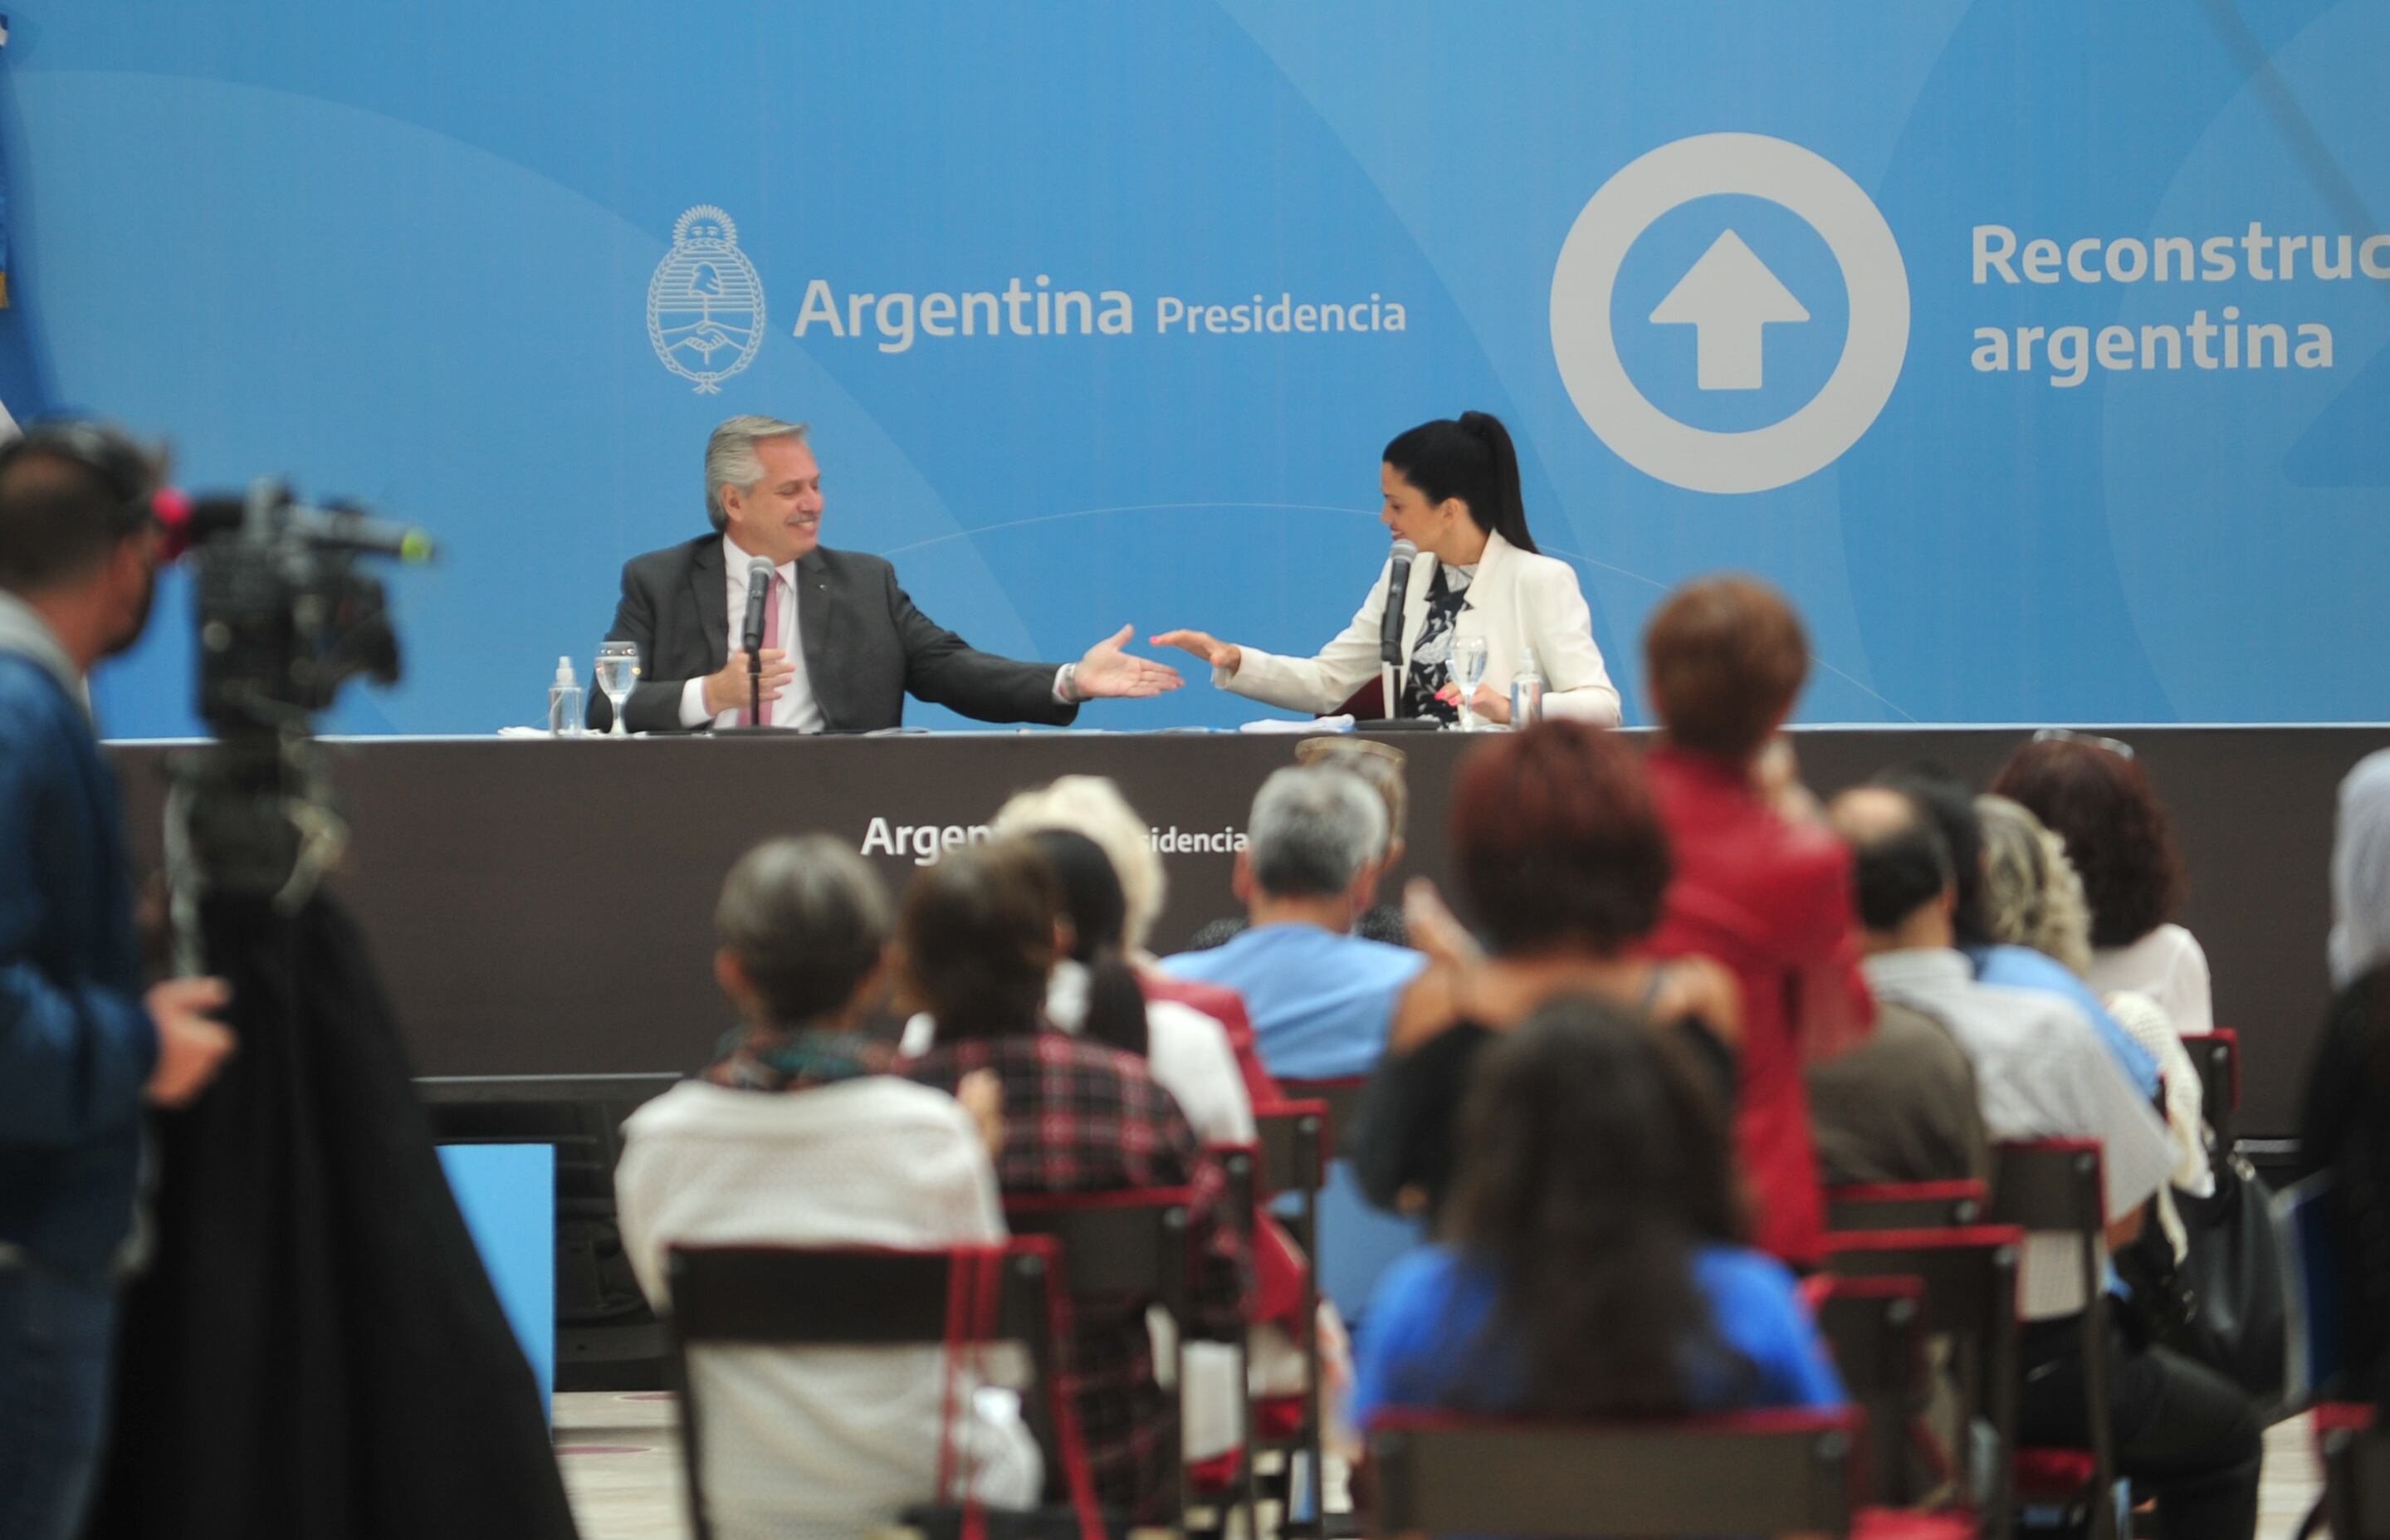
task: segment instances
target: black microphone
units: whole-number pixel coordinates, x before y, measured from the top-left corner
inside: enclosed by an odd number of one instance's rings
[[[743,625],[743,645],[749,655],[752,673],[760,670],[759,655],[765,629],[765,608],[776,574],[776,565],[769,558],[758,556],[751,559],[748,571],[747,599]]]
[[[1381,660],[1382,664],[1398,669],[1402,666],[1401,642],[1404,618],[1404,606],[1412,563],[1418,553],[1414,542],[1399,538],[1393,545],[1381,625]],[[1388,702],[1387,715],[1393,716],[1392,702]]]
[[[751,720],[760,727],[767,723],[760,699],[761,653],[765,627],[765,606],[770,597],[777,566],[768,557],[757,556],[751,558],[748,571],[747,597],[741,635],[748,661],[751,691]]]

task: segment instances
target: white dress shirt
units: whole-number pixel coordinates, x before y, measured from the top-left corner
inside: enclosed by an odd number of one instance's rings
[[[1452,635],[1484,637],[1488,649],[1484,683],[1505,693],[1523,662],[1532,657],[1545,680],[1544,710],[1548,716],[1579,718],[1602,725],[1618,725],[1621,701],[1592,635],[1589,610],[1574,571],[1561,559],[1520,550],[1497,533],[1489,534]],[[1214,668],[1214,687],[1288,709],[1321,714],[1334,712],[1359,688],[1379,677],[1381,621],[1384,610],[1387,568],[1383,568],[1349,625],[1314,658],[1297,659],[1243,646],[1236,672]],[[1426,555],[1415,559],[1404,597],[1401,647],[1405,674],[1424,622],[1437,559]]]
[[[1864,970],[1873,995],[1924,1011],[1947,1026],[1973,1067],[1985,1125],[1994,1140],[2087,1139],[2100,1142],[2108,1221],[2113,1224],[2131,1213],[2165,1184],[2177,1160],[2166,1126],[2107,1050],[2082,1009],[2062,995],[1978,982],[1964,953],[1934,947],[1878,954],[1864,959]],[[2085,1307],[2076,1238],[2060,1232],[2030,1232],[2020,1264],[2020,1313],[2030,1321],[2076,1315]]]
[[[800,637],[795,562],[778,566],[777,639],[795,672],[776,695],[765,701],[764,725],[786,726],[807,732],[821,732],[827,725],[811,687]],[[726,534],[723,543],[726,577],[727,651],[738,652],[743,644],[742,629],[748,595],[748,565],[752,558]],[[705,710],[703,675],[686,682],[680,710],[681,725],[693,728],[711,722],[715,728],[738,725],[743,707],[712,714]]]

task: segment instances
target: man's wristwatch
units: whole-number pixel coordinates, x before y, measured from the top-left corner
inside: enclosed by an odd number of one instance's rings
[[[1077,664],[1073,662],[1062,665],[1058,675],[1056,690],[1065,704],[1078,704],[1084,700],[1076,686]]]

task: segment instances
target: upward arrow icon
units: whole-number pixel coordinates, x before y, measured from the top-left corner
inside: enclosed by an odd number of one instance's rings
[[[1648,318],[1654,324],[1689,324],[1696,327],[1697,383],[1701,391],[1756,390],[1763,384],[1763,327],[1769,323],[1807,322],[1811,314],[1734,231],[1726,229],[1660,302]]]

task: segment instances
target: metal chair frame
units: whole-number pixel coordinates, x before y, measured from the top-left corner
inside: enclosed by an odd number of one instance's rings
[[[1860,1414],[1846,1407],[1829,1412],[1767,1412],[1672,1422],[1589,1423],[1467,1419],[1393,1408],[1379,1418],[1369,1442],[1380,1491],[1377,1534],[1491,1534],[1544,1537],[1613,1535],[1659,1537],[1778,1534],[1844,1535],[1852,1521],[1851,1460]]]
[[[1297,1522],[1290,1512],[1281,1518],[1281,1532],[1298,1535],[1317,1531],[1324,1514],[1320,1501],[1324,1429],[1321,1361],[1318,1336],[1318,1200],[1326,1182],[1330,1110],[1324,1101],[1287,1101],[1255,1110],[1262,1187],[1274,1197],[1293,1197],[1297,1207],[1290,1217],[1292,1238],[1304,1254],[1303,1318],[1299,1345],[1304,1360],[1303,1421],[1294,1438],[1281,1448],[1307,1461],[1316,1520]],[[1287,1496],[1291,1511],[1293,1483],[1289,1480]]]
[[[946,1345],[948,1335],[948,1300],[955,1267],[976,1248],[911,1251],[853,1248],[710,1246],[670,1249],[666,1264],[673,1306],[665,1315],[677,1397],[687,1508],[695,1540],[710,1540],[713,1531],[702,1483],[703,1418],[688,1364],[692,1347],[725,1345],[778,1348]],[[1033,1238],[985,1249],[1004,1252],[997,1290],[996,1340],[1026,1345],[1041,1393],[1056,1385],[1047,1290],[1061,1256],[1056,1242]],[[1023,1398],[1028,1419],[1051,1471],[1064,1468],[1045,1392]]]
[[[2116,1540],[2118,1526],[2113,1495],[2116,1475],[2109,1352],[2109,1312],[2103,1266],[2106,1204],[2098,1141],[2053,1140],[2001,1143],[1995,1148],[1993,1218],[2028,1231],[2066,1232],[2076,1237],[2080,1284],[2088,1303],[2078,1318],[2093,1473],[2090,1482],[2071,1496],[2073,1504],[2088,1505],[2093,1540]]]
[[[1974,1492],[1962,1448],[1958,1453],[1960,1488],[1975,1502],[1986,1534],[2005,1534],[2011,1506],[2009,1466],[2014,1451],[2017,1396],[2021,1380],[2017,1366],[2016,1277],[2024,1234],[2015,1226],[1994,1225],[1958,1229],[1887,1230],[1828,1234],[1824,1264],[1838,1278],[1909,1277],[1921,1284],[1924,1330],[1956,1339],[1960,1407],[1965,1418],[1985,1417],[1998,1444],[1987,1491]]]
[[[1191,1192],[1185,1187],[1060,1194],[1009,1194],[1004,1200],[1008,1223],[1015,1236],[1043,1236],[1059,1243],[1064,1288],[1075,1305],[1088,1299],[1140,1298],[1162,1306],[1175,1322],[1172,1392],[1178,1429],[1184,1429],[1186,1331],[1192,1313]],[[1182,1522],[1192,1499],[1181,1435],[1163,1440],[1169,1477]]]

